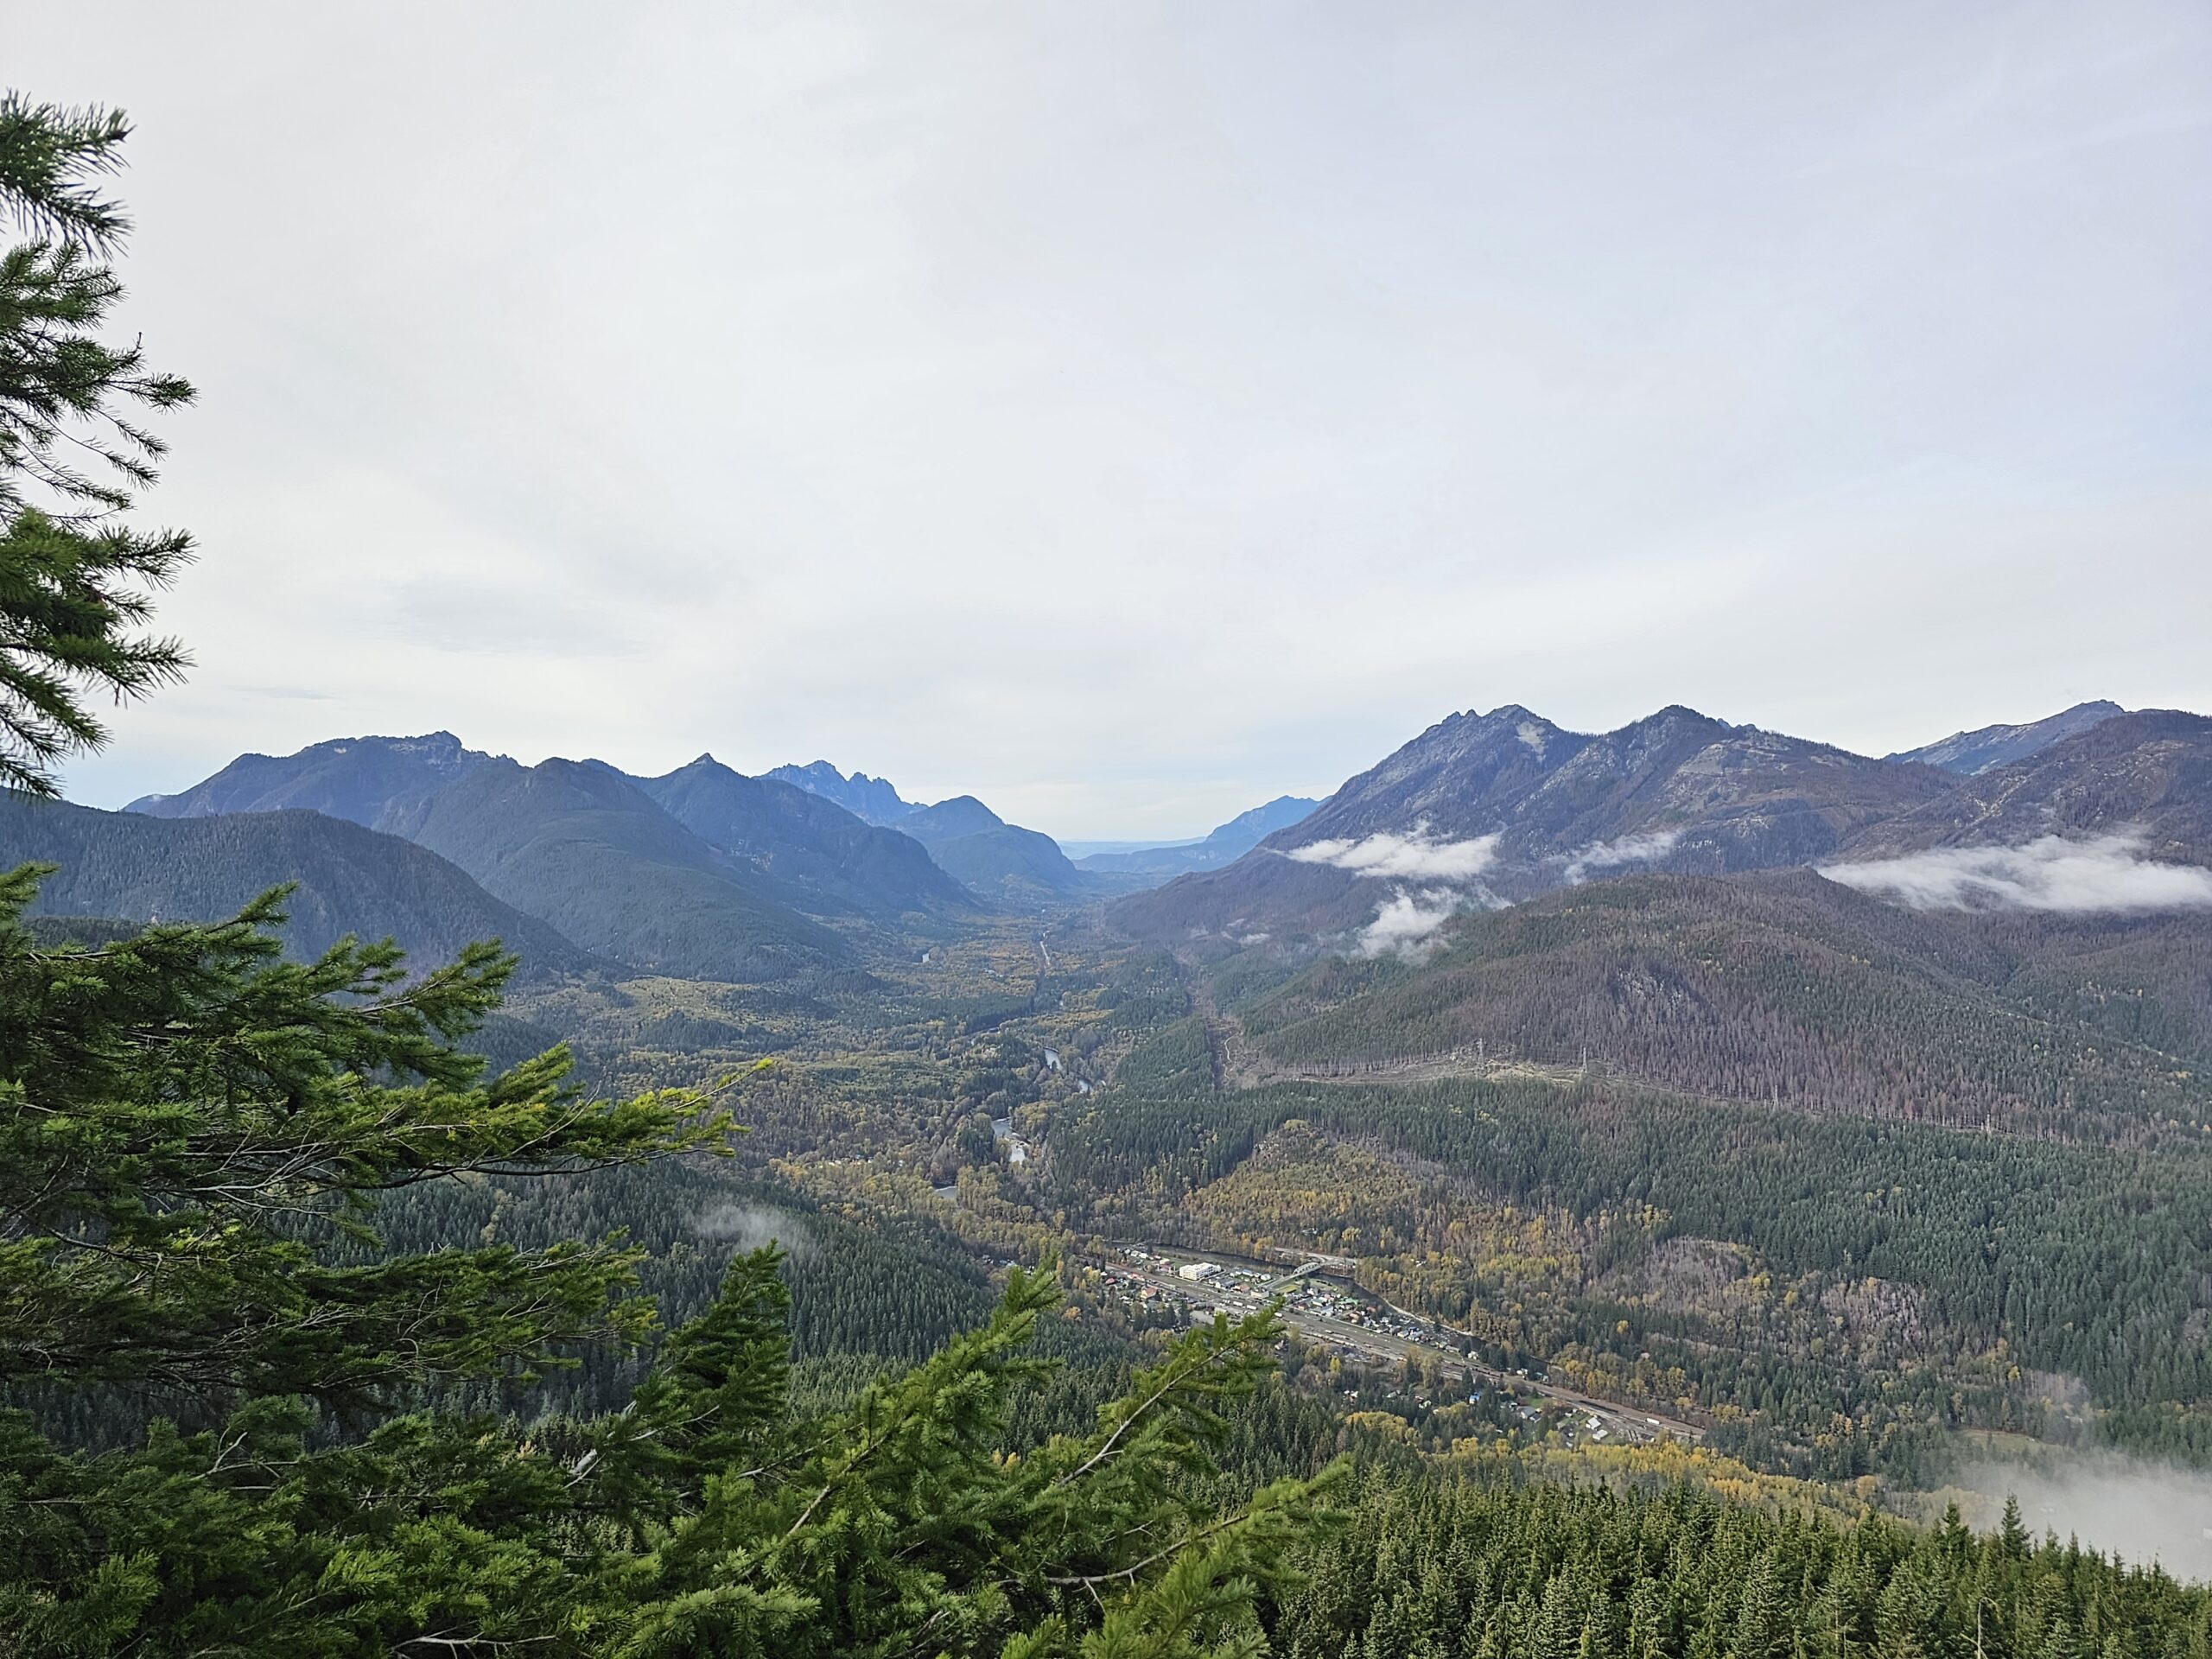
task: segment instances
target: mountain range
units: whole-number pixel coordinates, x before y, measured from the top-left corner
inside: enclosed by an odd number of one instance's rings
[[[479,884],[489,897],[540,920],[586,951],[645,971],[718,980],[770,979],[851,966],[874,937],[951,925],[982,912],[983,901],[934,861],[918,840],[868,823],[824,798],[776,778],[747,778],[705,756],[660,779],[635,778],[602,762],[550,760],[533,767],[467,748],[449,733],[334,740],[284,757],[244,755],[188,791],[132,802],[131,813],[169,820],[228,819],[303,808],[430,849]]]
[[[1049,836],[1008,823],[971,796],[920,808],[902,800],[889,783],[820,762],[749,778],[706,755],[661,778],[634,777],[601,761],[550,760],[534,766],[467,747],[451,734],[335,739],[283,757],[245,754],[187,791],[133,801],[130,815],[181,822],[226,820],[306,810],[431,851],[481,888],[485,899],[537,919],[572,952],[654,974],[741,982],[849,969],[878,946],[903,952],[908,935],[933,936],[1000,907],[1026,908],[1094,895],[1098,885],[1076,870]]]
[[[1929,747],[1955,758],[1957,772],[1914,759],[1877,759],[1672,707],[1608,734],[1575,734],[1511,705],[1450,716],[1346,784],[1311,814],[1222,868],[1195,873],[1114,904],[1109,916],[1130,934],[1164,941],[1330,935],[1359,928],[1362,948],[1378,950],[1428,938],[1459,911],[1490,908],[1605,876],[1640,871],[1708,875],[1806,866],[1845,868],[1858,884],[1878,887],[1893,873],[1878,861],[1937,849],[2019,849],[2052,836],[2113,839],[2099,858],[2205,860],[2212,798],[2212,721],[2174,710],[2103,714],[2085,724],[2082,709],[1995,738],[1972,733]],[[1954,887],[1970,896],[2003,899],[2001,875],[1958,866]],[[2024,753],[1984,767],[1997,745]]]
[[[1808,866],[1875,899],[1928,907],[2156,909],[2192,905],[2212,849],[2212,722],[2196,715],[2086,703],[2044,721],[1967,733],[1882,760],[1673,707],[1604,734],[1571,732],[1518,705],[1450,715],[1317,804],[1286,795],[1239,816],[1198,842],[1068,860],[1051,837],[1008,823],[972,795],[918,807],[883,780],[819,762],[749,778],[706,755],[661,777],[632,776],[601,761],[553,760],[532,766],[467,747],[451,734],[332,740],[283,757],[245,754],[185,791],[137,800],[124,815],[13,805],[0,821],[0,859],[48,858],[65,866],[41,903],[45,913],[124,918],[221,914],[273,882],[298,878],[293,937],[302,950],[346,931],[394,934],[422,951],[497,932],[550,972],[594,966],[737,982],[840,972],[1001,912],[1115,899],[1106,914],[1125,933],[1164,943],[1342,942],[1363,955],[1421,947],[1459,918],[1617,876],[1724,877]]]

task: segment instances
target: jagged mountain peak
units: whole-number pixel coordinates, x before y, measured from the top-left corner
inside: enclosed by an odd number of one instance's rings
[[[847,775],[828,760],[817,760],[804,766],[784,764],[761,775],[785,783],[833,801],[869,823],[892,825],[918,810],[916,804],[905,801],[887,779],[871,777],[858,769]]]
[[[1712,874],[1806,863],[1832,855],[1854,830],[1916,809],[1945,789],[1942,775],[1854,755],[1828,746],[1717,719],[1675,703],[1603,734],[1569,732],[1515,705],[1441,721],[1343,786],[1313,813],[1235,862],[1124,901],[1115,912],[1134,932],[1174,938],[1196,931],[1309,931],[1371,915],[1394,880],[1437,903],[1494,903],[1636,867]]]

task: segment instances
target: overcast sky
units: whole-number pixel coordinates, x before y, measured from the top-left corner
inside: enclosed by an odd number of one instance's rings
[[[102,805],[190,783],[239,751],[441,728],[522,759],[588,754],[655,772],[708,750],[743,771],[819,757],[890,776],[911,798],[974,791],[1014,818],[1068,837],[1192,834],[1280,791],[1321,793],[1449,711],[1517,701],[1573,728],[1607,728],[1671,702],[1876,753],[2093,696],[2212,710],[2212,18],[2202,3],[1471,6],[1161,3],[42,5],[0,0],[0,78],[38,99],[119,104],[133,115],[130,326],[202,389],[149,516],[194,530],[204,554],[163,607],[199,658],[191,683],[122,715],[112,750],[72,770],[72,793]]]

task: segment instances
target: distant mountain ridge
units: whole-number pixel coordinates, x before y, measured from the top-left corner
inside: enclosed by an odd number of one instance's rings
[[[870,777],[857,770],[848,776],[827,761],[818,760],[804,766],[788,764],[773,768],[761,776],[785,783],[832,801],[869,824],[890,826],[919,808],[902,799],[887,779]]]
[[[160,817],[181,818],[306,808],[379,830],[393,808],[435,792],[469,771],[493,762],[497,757],[466,748],[454,734],[442,731],[412,737],[369,736],[326,741],[282,758],[257,753],[241,755],[200,783],[172,795],[149,795],[130,802],[122,810]]]
[[[855,772],[847,776],[828,761],[818,760],[804,766],[781,766],[763,776],[834,801],[870,823],[892,829],[924,844],[935,864],[987,901],[1024,906],[1084,895],[1090,886],[1054,840],[1040,832],[1008,823],[974,796],[962,795],[925,806],[904,801],[888,781]]]
[[[740,982],[785,978],[807,970],[848,967],[855,957],[852,944],[796,909],[759,871],[715,849],[668,815],[636,782],[610,767],[557,759],[530,767],[505,759],[462,773],[449,787],[398,810],[392,829],[452,860],[499,898],[550,922],[581,944],[648,971],[684,977]]]
[[[662,780],[636,779],[604,763],[550,760],[535,767],[467,749],[449,734],[344,739],[313,745],[289,757],[243,756],[192,789],[132,804],[140,813],[179,820],[303,807],[403,837],[441,854],[513,907],[545,921],[586,948],[644,970],[723,981],[772,978],[850,965],[855,946],[821,918],[880,929],[973,912],[976,902],[909,839],[866,823],[832,803],[779,781],[747,779],[705,757]]]
[[[922,842],[938,865],[979,893],[1017,906],[1076,896],[1086,891],[1085,879],[1049,836],[1009,824],[973,796],[960,796],[918,810],[899,821],[897,830]]]
[[[2018,725],[1993,725],[1954,734],[1916,749],[1896,753],[1885,757],[1889,761],[1928,764],[1955,773],[1972,776],[2026,757],[2051,744],[2127,711],[2116,702],[2102,700],[2081,703],[2040,721]]]
[[[1304,820],[1320,803],[1311,798],[1285,795],[1248,810],[1221,825],[1197,842],[1112,853],[1095,853],[1075,861],[1078,869],[1090,873],[1152,875],[1162,880],[1179,874],[1222,867],[1249,851],[1268,835]]]
[[[965,914],[982,910],[976,895],[932,861],[926,849],[909,834],[871,823],[825,797],[769,775],[748,778],[706,756],[661,778],[637,779],[639,787],[679,823],[724,854],[749,860],[801,909],[866,917],[915,912]]]

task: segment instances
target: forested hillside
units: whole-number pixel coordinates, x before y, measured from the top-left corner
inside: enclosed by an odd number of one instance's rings
[[[2202,925],[2165,918],[2064,918],[1911,911],[1798,872],[1724,880],[1653,875],[1589,884],[1505,910],[1470,913],[1446,930],[1440,949],[1425,961],[1325,959],[1239,1011],[1262,1055],[1289,1065],[1431,1056],[1455,1050],[1600,1069],[1693,1093],[1786,1103],[1797,1110],[2125,1139],[2212,1119],[2212,938]]]
[[[498,897],[547,921],[582,944],[639,968],[706,979],[772,979],[851,962],[851,946],[777,899],[759,877],[677,823],[640,790],[611,769],[550,760],[531,769],[505,760],[472,770],[395,821],[401,832],[467,870]]]
[[[345,935],[394,939],[423,960],[447,960],[474,939],[497,938],[518,955],[527,978],[607,968],[544,922],[494,898],[458,868],[423,847],[314,812],[298,810],[165,822],[131,813],[105,813],[73,805],[0,798],[0,869],[33,861],[58,867],[41,884],[34,914],[174,921],[218,919],[232,915],[272,886],[295,884],[285,902],[287,948],[300,957],[315,957]]]

